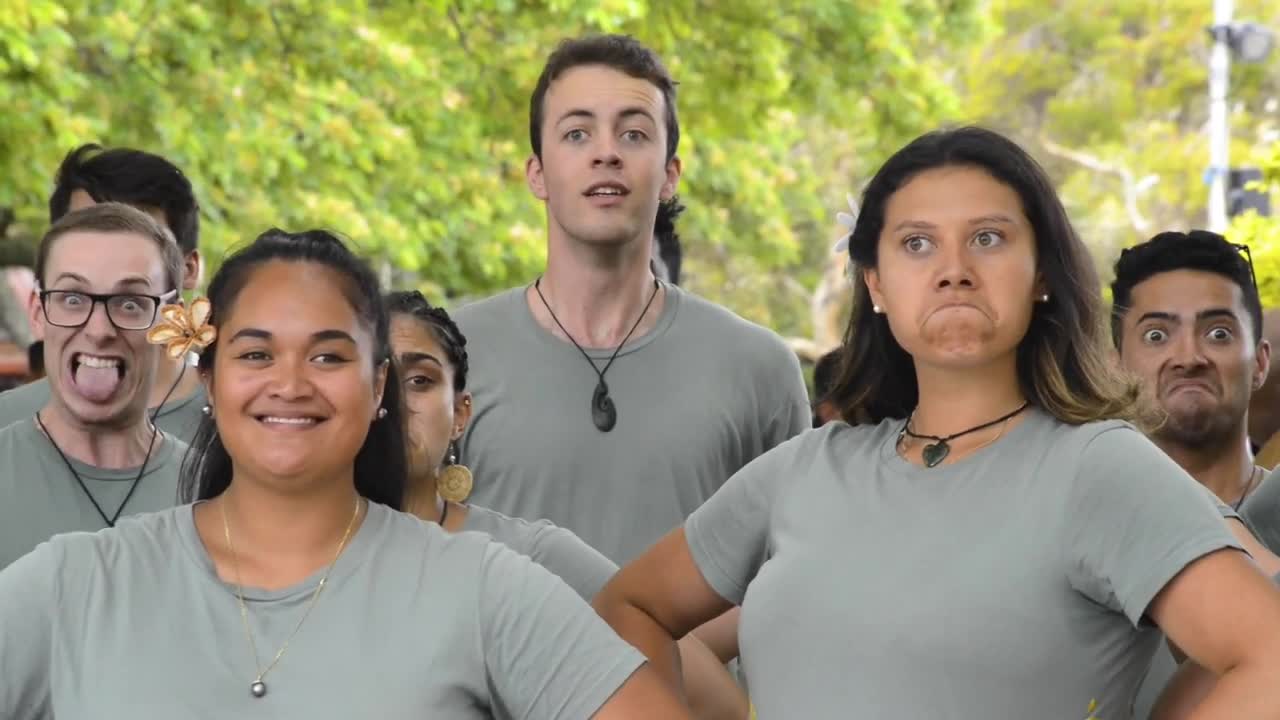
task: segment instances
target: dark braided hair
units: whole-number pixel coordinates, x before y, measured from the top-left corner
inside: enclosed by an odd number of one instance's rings
[[[384,296],[384,306],[389,316],[400,314],[409,315],[426,324],[432,331],[437,340],[441,345],[454,371],[453,382],[455,392],[463,392],[466,388],[466,379],[468,367],[468,356],[466,350],[466,338],[444,308],[431,305],[421,293],[415,290],[390,292]]]

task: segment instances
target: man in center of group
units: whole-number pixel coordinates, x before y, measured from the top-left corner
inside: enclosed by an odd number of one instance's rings
[[[574,532],[615,562],[624,564],[681,522],[742,465],[811,425],[799,361],[777,335],[654,276],[651,262],[658,203],[674,196],[681,173],[674,83],[654,52],[625,36],[597,36],[563,42],[550,56],[531,98],[528,187],[547,209],[548,257],[545,273],[533,283],[460,309],[456,316],[472,351],[475,412],[462,444],[462,458],[475,471],[475,501],[509,515],[551,521]]]

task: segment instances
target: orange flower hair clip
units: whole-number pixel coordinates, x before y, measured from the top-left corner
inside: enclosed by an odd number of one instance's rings
[[[165,305],[160,311],[162,321],[156,324],[147,334],[147,339],[150,343],[165,345],[166,354],[175,360],[194,350],[203,350],[216,339],[216,329],[208,322],[212,308],[210,301],[201,297],[193,300],[189,306],[174,304]]]

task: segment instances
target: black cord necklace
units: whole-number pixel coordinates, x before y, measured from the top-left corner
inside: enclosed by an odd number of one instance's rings
[[[540,289],[541,276],[535,282],[534,287],[542,303],[555,323],[589,363],[598,376],[598,382],[592,397],[591,408],[593,424],[602,432],[610,432],[615,425],[617,418],[617,409],[609,394],[609,389],[605,380],[605,375],[618,356],[620,352],[647,314],[661,286],[660,282],[655,277],[653,290],[642,312],[607,362],[603,369],[599,368],[585,350],[572,336],[558,319]]]
[[[899,435],[899,442],[904,435],[913,439],[930,440],[934,442],[924,445],[922,451],[922,457],[927,467],[932,468],[941,463],[950,453],[950,441],[955,439],[996,425],[1006,421],[1021,413],[1029,406],[1025,401],[1020,407],[996,419],[947,436],[939,436],[914,433],[910,428],[911,421],[914,415],[914,409]]]
[[[35,416],[35,421],[97,512],[107,527],[113,528],[133,495],[145,473],[154,448],[158,433],[158,429],[154,422],[160,411],[183,379],[187,366],[184,361],[183,369],[151,416],[151,436],[143,462],[124,499],[118,507],[114,515],[109,517],[102,508],[68,458],[54,439],[43,422],[39,412]]]

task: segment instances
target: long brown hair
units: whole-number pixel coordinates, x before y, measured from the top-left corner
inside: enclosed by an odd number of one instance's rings
[[[869,291],[861,270],[877,267],[877,249],[889,197],[919,173],[944,166],[978,167],[1017,192],[1033,229],[1037,246],[1037,264],[1049,294],[1049,302],[1035,304],[1029,329],[1017,348],[1017,374],[1027,401],[1066,423],[1075,424],[1113,418],[1140,421],[1138,385],[1115,366],[1108,356],[1100,283],[1088,250],[1076,234],[1043,169],[1015,143],[991,131],[970,127],[924,134],[893,155],[874,176],[862,196],[861,209],[849,245],[850,256],[860,272],[855,273],[853,307],[845,337],[837,380],[829,396],[849,423],[906,417],[918,403],[919,390],[912,358],[894,338],[886,318],[873,312]]]

